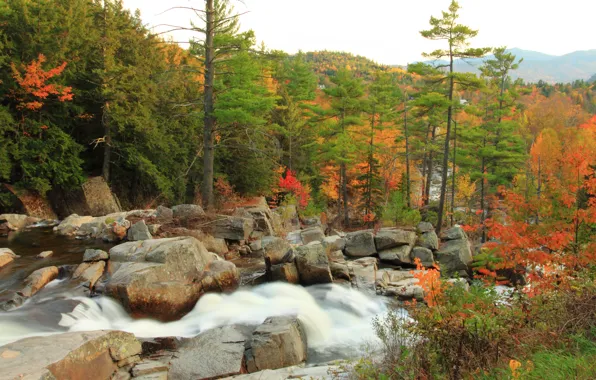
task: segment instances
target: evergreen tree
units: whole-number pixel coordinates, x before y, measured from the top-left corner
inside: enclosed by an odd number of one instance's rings
[[[442,11],[442,18],[431,17],[430,21],[431,29],[420,32],[423,37],[432,40],[441,40],[447,43],[447,49],[439,49],[429,53],[425,53],[424,56],[436,59],[448,58],[448,64],[443,66],[448,68],[447,74],[443,79],[448,82],[448,89],[446,95],[450,103],[447,109],[447,116],[445,138],[443,153],[442,178],[436,233],[440,233],[442,226],[445,204],[449,157],[451,129],[453,113],[453,97],[456,83],[472,85],[474,81],[471,75],[459,74],[454,71],[454,59],[476,58],[484,56],[491,49],[483,48],[469,48],[469,39],[475,37],[479,32],[458,23],[460,5],[453,0],[450,5],[448,11]]]

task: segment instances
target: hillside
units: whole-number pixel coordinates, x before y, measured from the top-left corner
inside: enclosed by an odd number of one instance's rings
[[[533,51],[515,48],[509,50],[519,58],[524,58],[523,62],[513,75],[526,81],[534,83],[540,80],[550,83],[567,83],[576,80],[587,80],[593,76],[596,72],[596,50],[578,51],[561,56],[555,56]],[[461,60],[456,61],[455,67],[458,72],[478,72],[477,67],[482,64],[482,60],[477,59],[463,61]]]
[[[345,52],[324,51],[306,52],[305,57],[306,61],[311,62],[315,73],[321,78],[321,82],[324,83],[326,77],[334,75],[337,70],[344,67],[349,69],[354,72],[355,76],[367,79],[375,72],[379,70],[384,71],[389,69],[389,66],[379,64],[365,57]]]

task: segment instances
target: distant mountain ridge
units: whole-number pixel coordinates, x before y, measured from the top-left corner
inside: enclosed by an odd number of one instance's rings
[[[518,70],[512,72],[512,77],[517,78],[521,78],[527,82],[537,82],[541,80],[550,83],[565,83],[572,82],[576,80],[588,80],[596,74],[596,49],[591,50],[577,51],[560,56],[551,55],[543,53],[517,48],[507,50],[515,55],[517,59],[522,58],[524,59]],[[455,70],[459,72],[478,72],[478,68],[486,58],[481,59],[461,60],[455,61]],[[431,61],[428,63],[444,63],[443,61]]]

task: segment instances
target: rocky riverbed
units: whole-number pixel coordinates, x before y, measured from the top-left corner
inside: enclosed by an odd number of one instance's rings
[[[300,220],[292,206],[271,211],[262,197],[238,206],[222,215],[208,215],[197,204],[116,213],[99,217],[71,215],[60,222],[44,221],[18,215],[0,215],[0,250],[0,371],[2,378],[113,379],[143,378],[148,379],[208,379],[228,377],[281,379],[302,376],[317,378],[337,378],[345,370],[336,361],[360,357],[363,344],[376,345],[370,321],[397,306],[394,300],[423,299],[424,293],[413,273],[415,258],[427,267],[440,262],[443,274],[466,278],[473,253],[464,231],[456,227],[446,232],[441,241],[428,222],[409,229],[386,228],[345,233],[328,228],[317,218]]]

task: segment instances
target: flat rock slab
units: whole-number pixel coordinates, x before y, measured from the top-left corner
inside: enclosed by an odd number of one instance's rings
[[[108,260],[110,255],[106,252],[102,250],[96,249],[87,249],[84,254],[83,258],[83,262],[93,262],[103,260]]]
[[[174,380],[196,379],[196,380],[217,378],[246,373],[244,362],[245,342],[249,340],[253,329],[249,327],[231,325],[212,329],[204,332],[196,337],[188,339],[183,339],[178,348],[178,352],[170,361],[169,379]]]
[[[168,365],[158,361],[144,361],[135,365],[132,371],[132,375],[135,377],[146,375],[154,374],[162,372],[167,372],[169,368]]]
[[[38,254],[37,258],[44,259],[52,256],[53,255],[53,251],[44,251],[39,254]]]
[[[132,334],[118,331],[95,331],[91,332],[74,332],[44,337],[35,337],[25,339],[0,347],[0,376],[4,379],[46,379],[69,380],[73,379],[100,380],[108,379],[118,370],[117,361],[114,355],[121,359],[140,354],[141,350],[141,343]]]
[[[397,229],[392,229],[388,228],[386,229],[382,229],[378,231],[374,238],[375,243],[377,251],[380,251],[397,247],[405,245],[413,245],[417,238],[416,233],[412,231],[408,231]]]

